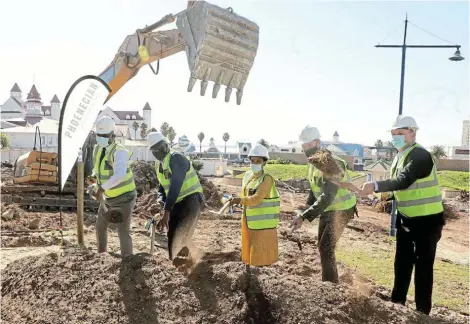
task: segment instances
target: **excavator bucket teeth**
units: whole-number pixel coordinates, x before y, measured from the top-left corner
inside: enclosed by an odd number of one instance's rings
[[[192,92],[196,80],[202,80],[201,95],[205,94],[208,80],[214,82],[212,97],[216,97],[221,85],[226,86],[225,101],[229,102],[231,93],[233,88],[237,89],[237,104],[240,105],[245,84],[257,53],[259,38],[259,28],[257,24],[234,13],[231,8],[224,9],[203,1],[197,1],[183,14],[179,16],[176,23],[185,40],[185,48],[191,74],[187,91]]]

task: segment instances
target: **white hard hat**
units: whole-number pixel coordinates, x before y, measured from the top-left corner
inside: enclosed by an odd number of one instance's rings
[[[409,128],[415,130],[415,131],[419,129],[418,125],[413,117],[409,116],[398,115],[398,116],[394,122],[391,129],[389,130],[392,130],[404,128]]]
[[[152,132],[148,134],[147,139],[148,146],[151,147],[160,142],[163,140],[167,142],[168,142],[167,138],[160,132],[156,131],[158,132]]]
[[[306,126],[302,131],[300,135],[299,136],[299,140],[303,143],[308,143],[318,139],[320,139],[320,134],[319,130],[315,127],[310,126]]]
[[[96,126],[96,133],[99,134],[108,134],[114,131],[115,131],[115,121],[111,117],[105,116],[104,116],[97,121]]]
[[[262,157],[268,159],[269,159],[268,149],[264,146],[260,144],[256,144],[250,151],[248,157]]]

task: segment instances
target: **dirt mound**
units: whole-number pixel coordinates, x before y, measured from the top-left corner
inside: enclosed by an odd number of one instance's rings
[[[223,205],[221,200],[222,196],[222,194],[217,187],[213,182],[204,177],[199,175],[200,182],[203,188],[203,192],[206,200],[207,205],[212,208],[219,208]]]
[[[157,187],[158,182],[155,170],[155,162],[150,162],[138,160],[133,162],[132,166],[132,170],[134,175],[134,181],[135,181],[138,194],[140,195],[151,190],[152,189]]]
[[[139,197],[137,199],[136,205],[134,211],[134,215],[135,215],[143,219],[148,219],[152,217],[156,214],[160,212],[161,206],[157,202],[157,194],[155,191],[150,193],[145,193]]]
[[[376,297],[369,297],[355,291],[348,286],[323,283],[309,273],[300,278],[279,270],[280,267],[261,268],[253,275],[247,275],[237,253],[206,254],[187,277],[175,270],[164,256],[143,254],[134,255],[122,261],[108,254],[101,255],[93,254],[59,257],[54,253],[43,256],[25,258],[12,263],[2,272],[2,320],[9,323],[41,322],[54,323],[221,323],[415,323],[445,323],[414,312],[410,309],[387,303]]]
[[[7,205],[2,203],[1,206],[2,217],[1,228],[3,230],[31,230],[54,229],[58,229],[60,222],[59,218],[60,216],[59,212],[51,213],[30,212],[26,211],[15,204]],[[62,212],[62,224],[65,229],[70,228],[76,224],[76,214]],[[11,214],[7,211],[12,211]]]
[[[32,236],[27,235],[23,236],[17,237],[2,236],[1,241],[1,247],[3,248],[7,247],[11,248],[16,247],[32,247],[51,246],[60,244],[60,238],[56,236],[51,236],[47,237],[43,236]]]
[[[312,156],[308,158],[308,161],[314,165],[318,169],[326,176],[328,177],[343,178],[343,172],[334,159],[331,152],[325,149],[320,149]]]

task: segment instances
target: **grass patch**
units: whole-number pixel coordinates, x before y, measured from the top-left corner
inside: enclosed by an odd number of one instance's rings
[[[269,173],[276,179],[281,180],[296,179],[307,178],[308,172],[308,165],[283,164],[267,164],[264,169]],[[244,171],[249,170],[249,167],[244,167],[242,168],[235,168],[236,170],[240,170]],[[355,177],[361,174],[356,172],[352,172],[351,177]],[[243,178],[243,174],[236,176],[236,178]]]
[[[469,176],[469,172],[451,171],[438,171],[439,182],[442,187],[461,190],[465,190],[469,191],[469,186],[470,188],[469,182],[470,178]]]
[[[468,312],[469,295],[468,284],[468,266],[452,264],[436,260],[434,270],[433,304],[436,306],[442,306],[460,312]],[[336,253],[338,260],[342,262],[362,275],[385,287],[392,288],[394,277],[394,252],[376,251],[373,252],[369,251],[353,250],[345,248],[338,248]],[[412,280],[408,294],[414,298],[414,285]]]

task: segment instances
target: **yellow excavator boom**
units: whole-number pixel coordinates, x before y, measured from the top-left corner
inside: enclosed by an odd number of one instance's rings
[[[159,60],[185,50],[187,56],[190,73],[189,83],[187,90],[191,92],[197,80],[201,80],[201,96],[205,95],[209,80],[214,82],[212,97],[216,98],[221,85],[226,86],[225,95],[225,101],[229,102],[231,94],[233,88],[237,89],[237,104],[240,105],[245,84],[254,62],[257,52],[259,40],[259,28],[257,24],[234,13],[231,8],[224,9],[203,1],[188,1],[188,8],[175,15],[168,15],[150,26],[137,30],[135,34],[127,36],[111,63],[99,76],[104,81],[108,84],[111,90],[108,100],[123,87],[126,82],[133,78],[144,65],[149,65],[154,74],[158,74],[159,66]],[[161,31],[155,31],[160,27],[176,21],[177,29]],[[157,61],[156,69],[150,64]]]

